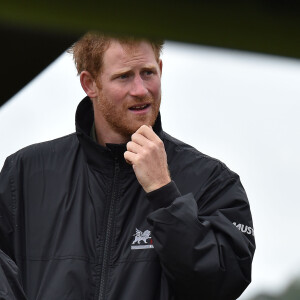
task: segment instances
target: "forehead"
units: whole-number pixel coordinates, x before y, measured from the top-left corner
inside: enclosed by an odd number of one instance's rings
[[[158,65],[155,56],[153,49],[150,43],[143,41],[134,42],[128,43],[121,43],[116,40],[112,40],[108,48],[105,52],[103,58],[103,72],[112,71],[121,68],[133,68],[147,64]]]

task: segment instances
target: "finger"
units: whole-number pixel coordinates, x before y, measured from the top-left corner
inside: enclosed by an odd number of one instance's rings
[[[135,161],[137,154],[134,153],[129,151],[125,151],[124,153],[124,157],[127,163],[131,164],[133,165]]]
[[[132,142],[133,142],[141,146],[145,146],[146,145],[150,142],[152,142],[143,135],[136,132],[136,133],[133,134],[131,138]]]
[[[137,154],[138,153],[142,151],[142,147],[138,144],[132,141],[131,141],[129,142],[128,142],[126,146],[128,151],[132,152]]]
[[[159,139],[160,141],[160,139],[153,130],[151,126],[143,125],[135,132],[138,133],[144,136],[149,140],[150,140],[154,142],[158,142]]]
[[[131,165],[132,165],[132,162],[126,159],[125,158],[126,163],[127,163]]]

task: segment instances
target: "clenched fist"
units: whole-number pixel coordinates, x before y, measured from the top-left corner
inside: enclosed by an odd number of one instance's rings
[[[171,180],[169,173],[167,162],[167,157],[163,142],[155,133],[152,128],[145,125],[142,125],[132,136],[131,141],[127,143],[127,150],[124,154],[126,161],[132,165],[137,179],[147,194],[148,193],[155,190],[169,183]]]

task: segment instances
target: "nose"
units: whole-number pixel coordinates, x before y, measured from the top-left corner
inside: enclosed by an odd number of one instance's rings
[[[142,98],[146,96],[148,92],[147,88],[145,87],[145,83],[141,77],[142,76],[136,76],[133,81],[132,84],[130,92],[131,95],[135,97]]]

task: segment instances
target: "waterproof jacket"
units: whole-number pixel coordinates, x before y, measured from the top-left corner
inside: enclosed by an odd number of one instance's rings
[[[251,281],[251,265],[255,247],[252,220],[247,197],[238,176],[219,161],[203,154],[192,147],[170,136],[162,130],[159,115],[153,129],[164,142],[172,182],[156,191],[146,194],[138,182],[132,168],[124,159],[125,145],[108,144],[104,147],[94,142],[90,137],[90,131],[93,124],[93,111],[90,99],[86,98],[79,104],[76,115],[76,133],[48,142],[32,145],[19,151],[7,158],[0,177],[0,249],[0,299],[23,299],[22,285],[28,299],[51,300],[55,299],[86,300],[92,299],[109,300],[211,300],[237,299]]]

